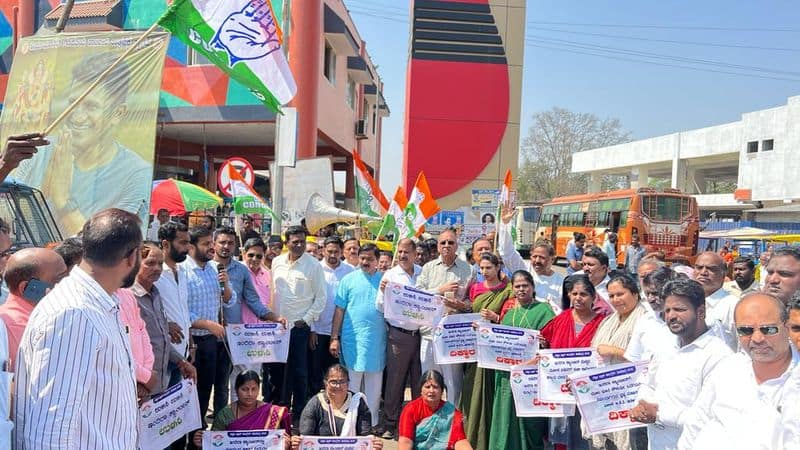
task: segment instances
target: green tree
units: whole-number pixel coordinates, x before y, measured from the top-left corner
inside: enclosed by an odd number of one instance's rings
[[[619,119],[613,118],[602,119],[592,113],[576,113],[563,108],[555,107],[550,110],[534,113],[533,122],[521,147],[520,156],[520,164],[517,187],[521,200],[528,201],[547,199],[567,195],[586,192],[587,186],[586,174],[571,174],[572,154],[581,151],[623,143],[630,141],[630,132],[624,130]],[[609,175],[603,179],[603,189],[616,189],[625,184],[625,177]]]

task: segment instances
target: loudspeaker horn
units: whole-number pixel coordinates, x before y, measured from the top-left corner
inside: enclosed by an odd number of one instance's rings
[[[306,228],[314,235],[320,229],[330,224],[341,222],[352,223],[357,223],[361,220],[374,220],[374,218],[338,208],[324,201],[319,194],[315,193],[309,199],[305,213]]]

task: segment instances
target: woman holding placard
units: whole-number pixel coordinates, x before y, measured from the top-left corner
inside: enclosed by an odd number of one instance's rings
[[[547,419],[543,418],[521,417],[517,416],[511,389],[509,372],[503,371],[495,371],[495,391],[491,418],[490,439],[493,449],[516,450],[532,450],[544,448],[544,439],[547,434]],[[501,322],[504,325],[536,330],[540,330],[555,316],[548,303],[539,302],[534,299],[535,291],[535,286],[533,278],[529,272],[521,270],[515,272],[511,278],[512,287],[515,297],[517,306],[507,311]]]
[[[611,365],[626,362],[624,355],[633,333],[634,327],[639,320],[646,316],[647,310],[640,298],[640,291],[636,280],[630,275],[619,273],[613,275],[607,285],[609,302],[616,311],[602,321],[591,343],[603,360],[604,365]],[[611,448],[626,449],[630,448],[629,431],[599,434],[591,436],[592,448],[600,449]]]
[[[446,387],[442,376],[438,371],[430,370],[422,374],[421,396],[410,402],[404,407],[400,417],[398,431],[399,435],[398,444],[398,450],[473,450],[466,437],[463,427],[463,415],[453,404],[442,399]]]
[[[494,394],[494,369],[479,368],[475,362],[466,364],[464,378],[464,386],[473,386],[462,391],[459,407],[466,417],[465,429],[468,439],[473,445],[476,450],[485,450],[489,448],[489,432]],[[484,320],[495,323],[499,323],[504,312],[514,305],[516,301],[511,288],[511,284],[508,279],[502,280],[501,264],[496,255],[489,253],[483,253],[479,258],[478,264],[485,281],[481,283],[476,283],[471,286],[469,291],[473,312],[479,313]]]
[[[584,274],[568,276],[563,282],[562,312],[547,324],[541,331],[542,346],[550,349],[591,347],[592,340],[605,315],[596,313],[593,309],[593,304],[596,297],[596,291],[588,276]],[[555,446],[556,450],[589,450],[589,442],[582,437],[580,426],[581,415],[577,410],[574,416],[563,418],[551,418],[549,439]]]
[[[235,388],[238,399],[218,412],[211,427],[211,431],[243,431],[282,430],[286,433],[285,440],[286,449],[289,450],[290,446],[288,436],[291,431],[291,415],[288,408],[263,402],[258,400],[261,383],[260,377],[255,371],[247,370],[237,376],[235,382]],[[202,447],[203,431],[196,431],[193,440],[195,446]]]

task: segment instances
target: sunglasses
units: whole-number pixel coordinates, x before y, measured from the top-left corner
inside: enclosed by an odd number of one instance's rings
[[[749,326],[737,326],[736,329],[738,336],[752,336],[757,328],[764,336],[770,336],[778,334],[780,330],[779,326],[775,325],[769,325],[765,326],[761,326],[757,327]]]
[[[451,246],[456,244],[456,241],[450,240],[442,240],[444,241],[439,241],[439,245],[451,245]]]
[[[261,254],[251,254],[247,253],[246,256],[248,258],[263,259],[263,255]]]

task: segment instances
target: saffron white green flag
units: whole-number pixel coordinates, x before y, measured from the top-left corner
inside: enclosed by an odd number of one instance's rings
[[[429,218],[435,214],[441,209],[433,197],[423,172],[421,172],[418,176],[406,207],[403,212],[403,218],[395,224],[399,230],[398,238],[414,237],[421,232],[422,228]]]
[[[394,237],[395,243],[399,240],[399,230],[397,224],[404,219],[403,211],[407,205],[407,200],[405,192],[402,186],[398,186],[383,222],[380,231],[376,234],[379,236],[385,236],[391,233]]]
[[[159,24],[188,46],[201,54],[235,80],[245,86],[269,108],[276,111],[294,97],[297,87],[282,49],[282,33],[270,0],[175,0],[160,20]]]
[[[381,217],[386,214],[389,204],[376,181],[371,175],[358,153],[354,150],[352,153],[355,167],[356,184],[356,200],[358,207],[360,213],[374,217]]]
[[[264,215],[268,214],[275,217],[273,211],[267,204],[247,183],[238,171],[234,168],[233,164],[229,164],[230,192],[233,198],[234,214],[255,214]]]

